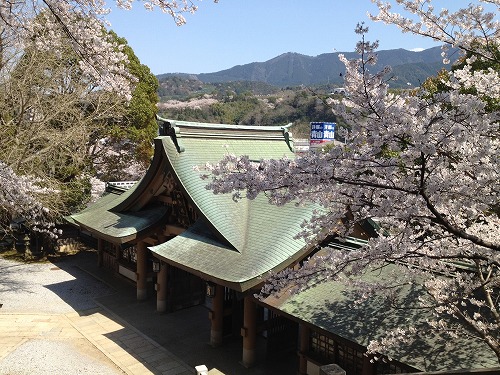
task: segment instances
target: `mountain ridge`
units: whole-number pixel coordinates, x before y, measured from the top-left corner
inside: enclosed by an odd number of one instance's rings
[[[196,79],[204,83],[216,83],[238,81],[262,82],[279,87],[306,85],[306,86],[326,84],[333,84],[342,85],[345,71],[344,64],[339,61],[339,55],[343,54],[348,59],[357,58],[358,54],[354,52],[345,52],[325,53],[315,56],[309,56],[294,52],[287,52],[263,62],[255,62],[239,65],[216,72],[195,74],[183,73],[165,73],[157,76],[160,81],[163,77],[176,76],[192,79]],[[419,51],[410,51],[402,48],[389,50],[377,51],[378,63],[370,69],[379,70],[388,65],[392,66],[393,70],[392,74],[394,78],[391,82],[391,87],[404,87],[409,85],[418,86],[428,77],[436,74],[440,69],[450,67],[442,63],[441,47],[435,47]],[[451,48],[448,52],[450,56],[456,55]]]

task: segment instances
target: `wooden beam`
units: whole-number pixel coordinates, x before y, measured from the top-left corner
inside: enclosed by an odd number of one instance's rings
[[[153,245],[153,246],[158,244],[160,242],[155,238],[151,237],[147,237],[142,240],[143,242],[149,245]]]
[[[167,204],[173,204],[173,202],[172,197],[163,195],[158,195],[156,198],[157,200]]]
[[[166,225],[163,234],[166,236],[178,235],[184,232],[186,229],[184,228],[171,225]]]

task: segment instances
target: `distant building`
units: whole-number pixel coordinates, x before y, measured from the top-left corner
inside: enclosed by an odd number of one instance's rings
[[[294,140],[293,144],[295,153],[300,154],[309,151],[310,147],[310,143],[309,139],[294,139]]]
[[[342,87],[338,87],[340,88],[334,88],[334,89],[331,93],[331,95],[344,95],[344,97],[347,93],[346,89]]]

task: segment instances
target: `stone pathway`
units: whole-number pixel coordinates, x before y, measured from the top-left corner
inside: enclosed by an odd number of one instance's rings
[[[261,352],[261,361],[256,367],[246,368],[240,364],[242,350],[241,337],[230,338],[220,347],[211,347],[208,342],[210,331],[206,307],[199,306],[166,314],[157,314],[154,296],[138,303],[135,287],[129,280],[115,276],[96,266],[96,253],[84,251],[74,256],[60,258],[44,263],[20,263],[0,258],[0,317],[0,375],[47,375],[60,374],[83,375],[109,375],[140,374],[171,375],[196,374],[195,366],[207,365],[209,375],[288,375],[296,372],[296,356],[292,354],[268,359]]]
[[[95,297],[110,292],[109,287],[73,267],[67,268],[71,274],[51,264],[21,264],[0,258],[0,303],[4,304],[0,310],[0,375],[41,375],[69,373],[91,375],[95,374],[110,375],[124,374],[135,375],[157,374],[170,375],[190,375],[194,373],[194,369],[110,311],[96,302]],[[214,369],[210,374],[221,374]]]
[[[54,365],[58,365],[50,353],[45,353],[45,364],[31,364],[37,368],[26,368],[27,358],[22,352],[22,347],[29,343],[38,343],[40,347],[47,347],[48,342],[69,344],[73,350],[95,361],[99,361],[102,367],[100,374],[105,368],[109,374],[117,374],[124,373],[134,375],[151,374],[182,375],[193,374],[193,370],[156,343],[122,322],[116,317],[109,318],[109,312],[97,309],[84,316],[80,316],[77,312],[59,315],[17,314],[0,314],[0,374],[16,373],[25,367],[27,374],[49,374]],[[17,363],[21,365],[21,369],[14,369],[12,363]],[[84,340],[92,345],[85,345]],[[67,365],[76,366],[75,362]],[[30,354],[33,356],[36,350]],[[71,352],[66,348],[67,353]],[[92,373],[88,371],[83,373]]]

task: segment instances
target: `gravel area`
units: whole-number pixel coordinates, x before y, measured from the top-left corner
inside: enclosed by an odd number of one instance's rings
[[[77,267],[78,257],[65,257],[54,263],[21,263],[0,258],[0,304],[4,305],[0,308],[0,316],[11,317],[14,325],[16,317],[31,314],[40,314],[40,316],[61,316],[62,321],[65,314],[97,308],[94,298],[112,294],[114,290]],[[4,357],[0,356],[0,375],[22,375],[82,374],[89,375],[99,374],[110,375],[125,374],[118,367],[89,341],[77,333],[73,338],[41,337],[35,332],[30,333],[23,332],[18,340],[18,344]],[[0,340],[9,340],[10,331],[2,333],[0,328]]]
[[[8,355],[4,360],[0,362],[0,374],[11,375],[49,375],[64,374],[93,375],[97,374],[102,375],[111,375],[124,374],[118,368],[99,352],[90,350],[89,343],[84,339],[65,341],[45,340],[35,340],[29,341],[21,345]]]
[[[77,267],[77,257],[60,258],[56,263],[48,262],[44,263],[21,263],[0,258],[0,303],[3,304],[2,313],[65,313],[98,307],[92,299],[113,293],[114,290]]]

